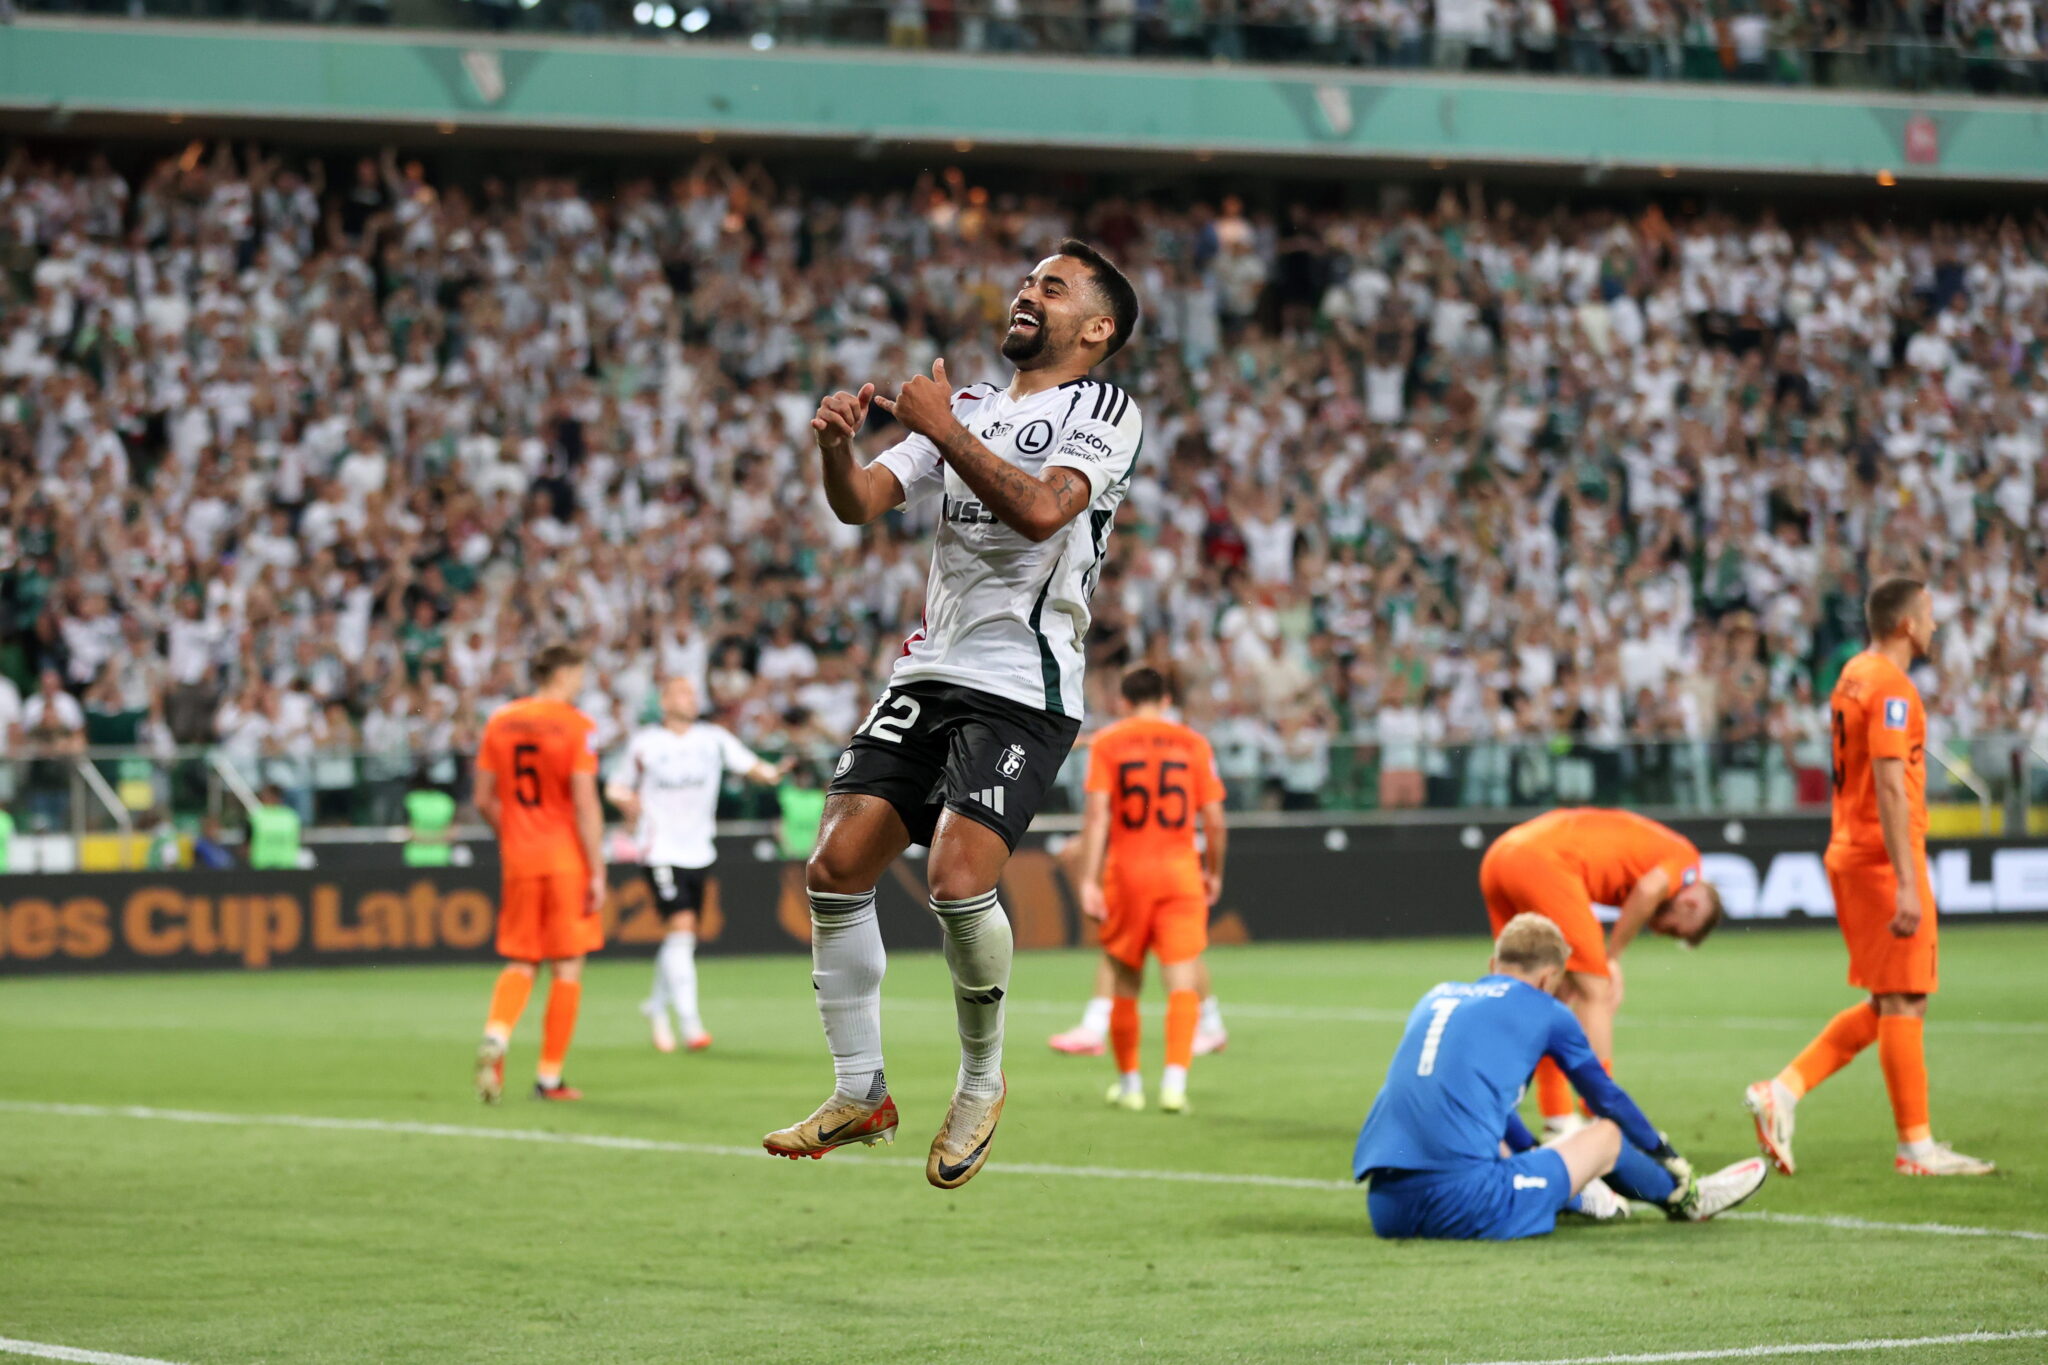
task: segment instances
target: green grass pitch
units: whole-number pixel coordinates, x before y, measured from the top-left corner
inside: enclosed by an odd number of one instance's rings
[[[920,1168],[954,1073],[953,1024],[937,956],[899,955],[886,982],[889,1072],[905,1121],[899,1145],[794,1164],[749,1154],[762,1132],[809,1112],[830,1079],[802,959],[703,959],[705,1010],[718,1044],[703,1056],[654,1054],[636,1010],[649,970],[641,960],[594,963],[569,1074],[590,1096],[581,1106],[543,1106],[525,1098],[543,998],[538,991],[514,1045],[507,1103],[487,1110],[470,1095],[468,1067],[493,975],[489,967],[29,979],[0,982],[0,1337],[193,1363],[392,1361],[1173,1361],[1515,1362],[2048,1329],[2048,926],[1951,927],[1929,1040],[1937,1134],[2003,1165],[1990,1180],[1912,1181],[1892,1174],[1890,1118],[1872,1054],[1801,1107],[1797,1178],[1771,1180],[1748,1210],[1817,1221],[1754,1218],[1683,1227],[1650,1216],[1515,1245],[1389,1244],[1370,1237],[1360,1192],[1341,1186],[1352,1142],[1408,1007],[1429,984],[1483,967],[1481,940],[1242,947],[1212,956],[1231,1047],[1195,1066],[1190,1115],[1124,1114],[1102,1104],[1108,1061],[1053,1056],[1043,1039],[1073,1021],[1093,962],[1080,952],[1020,956],[1010,1012],[1009,1106],[987,1171],[953,1195],[927,1188]],[[1837,937],[1823,931],[1726,933],[1698,954],[1653,941],[1631,953],[1618,1076],[1699,1165],[1717,1166],[1754,1150],[1740,1089],[1777,1069],[1850,994]],[[2000,1365],[2048,1360],[2048,1337],[1832,1353],[1823,1360]],[[405,1128],[210,1123],[37,1108],[53,1104],[372,1120]],[[475,1129],[638,1139],[639,1145],[488,1140]],[[1284,1177],[1300,1184],[1138,1179],[1117,1171]],[[1991,1230],[1980,1236],[1823,1223],[1830,1218]],[[1148,1006],[1147,1084],[1156,1084],[1160,1018]]]

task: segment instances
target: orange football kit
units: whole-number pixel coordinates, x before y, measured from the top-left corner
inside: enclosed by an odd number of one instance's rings
[[[1699,880],[1700,854],[1692,842],[1658,822],[1627,811],[1597,808],[1567,808],[1549,812],[1509,829],[1491,844],[1481,863],[1480,885],[1495,938],[1518,913],[1536,913],[1560,927],[1570,948],[1567,971],[1605,977],[1610,973],[1604,932],[1593,905],[1620,906],[1642,878],[1655,868],[1664,868],[1673,892]],[[1535,1071],[1540,1113],[1554,1118],[1572,1111],[1571,1089],[1562,1071],[1546,1057]],[[1600,1059],[1612,1071],[1612,1058]]]
[[[477,767],[495,777],[501,812],[498,831],[502,878],[496,947],[500,955],[521,966],[509,966],[499,975],[485,1030],[502,1048],[524,1011],[534,983],[534,964],[580,958],[603,947],[601,907],[590,902],[591,870],[579,835],[571,783],[572,774],[597,772],[593,721],[567,703],[531,697],[502,707],[485,726]],[[550,986],[537,1074],[543,1087],[558,1087],[580,1004],[581,980],[563,980],[558,971]],[[573,1090],[553,1092],[574,1099]]]
[[[1859,654],[1844,667],[1831,698],[1833,806],[1831,839],[1825,859],[1839,927],[1849,951],[1848,984],[1875,995],[1928,995],[1938,990],[1938,919],[1926,854],[1925,710],[1915,685],[1895,663],[1874,651]],[[1924,1059],[1924,1018],[1909,1014],[1880,1014],[1867,999],[1840,1012],[1777,1078],[1796,1098],[1807,1093],[1876,1041],[1900,1143],[1926,1142],[1931,1134],[1928,1078]],[[1892,934],[1899,878],[1886,851],[1878,811],[1874,763],[1886,757],[1902,761],[1914,876],[1918,884],[1922,915],[1914,934],[1902,937]]]
[[[1690,841],[1664,825],[1628,811],[1595,808],[1557,809],[1516,826],[1497,838],[1482,860],[1479,882],[1495,937],[1517,913],[1537,913],[1559,925],[1571,949],[1568,971],[1605,976],[1609,971],[1604,931],[1594,912],[1593,905],[1620,906],[1639,881],[1654,868],[1664,867],[1674,892],[1699,880],[1699,851]]]
[[[575,773],[596,773],[598,765],[590,740],[595,724],[569,703],[528,699],[509,704],[491,717],[484,731],[477,767],[496,775],[503,812],[499,832],[502,887],[496,950],[505,958],[527,962],[579,957],[603,947],[600,907],[588,905],[589,869],[578,832],[569,778]]]
[[[1109,911],[1102,933],[1104,951],[1130,967],[1141,966],[1149,949],[1164,963],[1188,962],[1205,950],[1208,908],[1196,838],[1196,812],[1225,796],[1209,742],[1188,727],[1167,720],[1135,717],[1106,726],[1091,742],[1086,792],[1106,794],[1112,803],[1103,888]]]
[[[1196,836],[1196,812],[1225,798],[1210,743],[1190,728],[1158,717],[1131,717],[1106,727],[1092,739],[1085,790],[1110,799],[1110,821],[1103,879],[1107,916],[1100,935],[1105,953],[1129,968],[1141,968],[1149,950],[1164,965],[1192,961],[1206,949],[1209,908]],[[1190,1064],[1201,999],[1193,989],[1168,993],[1166,1065],[1185,1068]],[[1120,1071],[1127,1074],[1138,1069],[1139,1023],[1136,999],[1119,996],[1113,1003],[1110,1029]]]

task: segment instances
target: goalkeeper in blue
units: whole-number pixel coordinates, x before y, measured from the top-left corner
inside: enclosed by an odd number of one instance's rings
[[[1427,992],[1411,1015],[1382,1087],[1360,1132],[1353,1158],[1354,1178],[1369,1182],[1368,1207],[1373,1229],[1381,1237],[1510,1240],[1548,1234],[1565,1210],[1603,1219],[1626,1215],[1629,1199],[1659,1206],[1674,1220],[1703,1221],[1738,1205],[1762,1186],[1770,1164],[1756,1157],[1699,1177],[1601,1067],[1573,1013],[1550,993],[1565,970],[1570,948],[1555,923],[1531,913],[1512,918],[1499,935],[1488,975],[1470,983],[1444,983]],[[1514,1110],[1522,1091],[1543,1055],[1557,1062],[1597,1118],[1588,1126],[1540,1147]]]

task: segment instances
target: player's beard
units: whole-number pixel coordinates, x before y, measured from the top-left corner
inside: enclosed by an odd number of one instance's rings
[[[1041,319],[1037,327],[1023,334],[1013,330],[1006,332],[1000,348],[1002,356],[1020,369],[1038,368],[1050,362],[1054,357],[1049,344],[1049,327],[1045,319]]]

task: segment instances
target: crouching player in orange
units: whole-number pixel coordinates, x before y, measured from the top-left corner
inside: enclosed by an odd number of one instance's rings
[[[606,892],[593,722],[570,702],[583,689],[584,656],[571,645],[552,645],[541,650],[532,663],[536,694],[503,707],[486,723],[477,764],[475,805],[498,835],[503,878],[496,947],[508,963],[498,978],[477,1059],[476,1085],[480,1098],[492,1104],[501,1097],[507,1044],[532,991],[539,962],[548,962],[552,973],[534,1094],[544,1100],[576,1100],[581,1093],[563,1082],[562,1070],[579,1011],[583,958],[603,945],[601,912]]]
[[[1157,955],[1168,996],[1165,1059],[1160,1092],[1161,1110],[1181,1113],[1186,1107],[1186,1084],[1201,1007],[1199,959],[1207,945],[1207,912],[1221,894],[1226,838],[1222,787],[1209,743],[1192,729],[1166,718],[1167,686],[1159,671],[1143,666],[1127,671],[1120,686],[1126,717],[1098,732],[1090,744],[1079,883],[1084,913],[1101,922],[1102,945],[1114,979],[1110,1033],[1120,1080],[1109,1089],[1109,1102],[1133,1111],[1145,1107],[1139,1068],[1140,1027],[1138,1005],[1146,953]],[[1204,841],[1197,850],[1197,821]]]
[[[1698,946],[1720,921],[1723,909],[1716,889],[1702,878],[1698,849],[1681,835],[1656,821],[1622,810],[1580,808],[1551,811],[1506,831],[1481,860],[1480,885],[1495,936],[1519,913],[1535,913],[1559,926],[1571,950],[1560,995],[1578,1018],[1600,1063],[1612,1072],[1614,1023],[1623,992],[1620,954],[1644,928]],[[1575,1127],[1571,1089],[1562,1071],[1546,1058],[1536,1071],[1539,1106],[1547,1133]],[[1604,935],[1593,909],[1595,903],[1620,907],[1611,937]]]
[[[1958,1153],[1932,1139],[1923,1030],[1928,999],[1937,989],[1937,917],[1926,855],[1925,710],[1906,669],[1929,653],[1935,628],[1931,597],[1918,581],[1894,577],[1873,588],[1865,608],[1871,646],[1846,664],[1831,697],[1833,807],[1831,840],[1825,856],[1840,931],[1848,944],[1849,984],[1871,997],[1841,1012],[1774,1080],[1752,1083],[1745,1096],[1764,1151],[1787,1176],[1793,1172],[1793,1112],[1798,1100],[1875,1041],[1898,1132],[1894,1169],[1909,1176],[1985,1175],[1994,1163]]]

